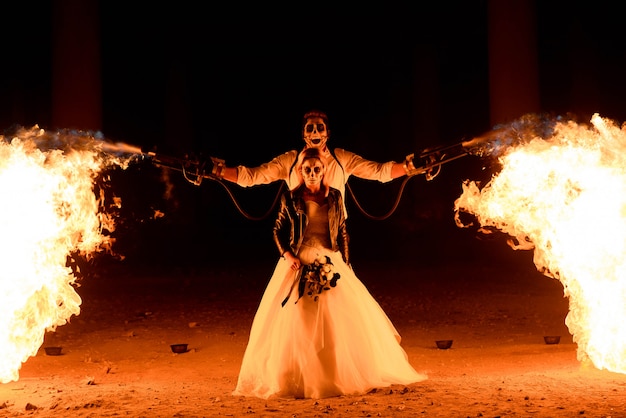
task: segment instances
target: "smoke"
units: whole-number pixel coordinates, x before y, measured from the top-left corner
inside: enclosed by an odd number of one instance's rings
[[[492,157],[497,158],[502,156],[509,150],[515,147],[526,144],[535,139],[548,139],[554,136],[557,128],[559,124],[565,123],[569,120],[573,121],[572,117],[554,116],[546,114],[527,114],[509,123],[496,125],[493,130],[471,140],[463,145],[469,149],[471,154],[481,157]]]

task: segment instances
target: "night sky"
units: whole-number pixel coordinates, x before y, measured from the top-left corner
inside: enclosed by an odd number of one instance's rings
[[[102,101],[101,126],[82,126],[79,119],[70,126],[55,126],[52,107],[53,38],[58,31],[54,2],[23,2],[3,9],[2,65],[0,71],[0,129],[38,124],[47,129],[75,128],[99,130],[112,140],[170,151],[196,153],[224,158],[229,165],[262,163],[282,152],[301,146],[300,126],[302,113],[314,107],[327,111],[331,119],[331,146],[343,147],[376,161],[398,160],[425,147],[455,143],[492,129],[489,95],[488,0],[427,3],[406,2],[384,7],[377,5],[331,9],[313,3],[286,7],[237,4],[214,6],[199,2],[170,3],[105,1],[95,3],[96,19],[75,15],[71,19],[85,19],[97,27]],[[626,57],[621,9],[608,2],[536,1],[534,6],[540,99],[536,112],[572,113],[585,122],[595,112],[620,121],[626,119],[625,87]],[[124,225],[133,239],[125,241],[128,252],[171,255],[175,252],[195,252],[193,257],[204,258],[210,241],[236,243],[236,248],[250,250],[243,242],[252,242],[253,249],[272,248],[269,221],[249,221],[240,214],[221,185],[208,181],[198,188],[176,177],[176,201],[160,202],[161,187],[150,167],[139,167],[118,181],[138,186],[124,192],[134,217],[140,218],[159,205],[166,209],[170,219],[152,229],[150,221]],[[401,230],[422,240],[419,233],[440,220],[451,223],[451,207],[463,180],[481,171],[483,163],[463,160],[444,167],[443,173],[431,183],[417,177],[408,182],[396,214],[382,222],[369,220],[349,205],[354,241],[368,240],[370,232],[380,235],[382,240],[397,241]],[[352,188],[361,192],[362,204],[378,214],[388,211],[400,189],[400,182],[364,186],[356,179]],[[258,216],[271,205],[279,186],[245,190],[231,186],[245,208]],[[191,245],[200,238],[202,246]]]
[[[105,21],[116,23],[103,26],[105,85],[105,110],[121,105],[104,122],[117,135],[128,135],[130,140],[171,142],[177,125],[192,132],[192,146],[234,161],[262,162],[278,153],[299,145],[301,115],[310,108],[320,108],[330,113],[335,146],[362,146],[362,152],[380,153],[380,144],[385,143],[385,158],[403,158],[418,140],[413,133],[413,98],[416,93],[414,79],[422,49],[442,54],[442,68],[463,67],[462,71],[447,75],[446,89],[458,89],[466,96],[460,101],[485,101],[485,47],[484,6],[460,10],[449,16],[444,27],[432,24],[429,15],[415,15],[407,5],[388,16],[360,18],[349,13],[339,16],[315,9],[284,15],[266,13],[258,16],[252,11],[213,16],[186,10],[149,10],[147,19],[138,12],[121,17],[112,10],[104,10]],[[163,115],[167,110],[162,101],[168,94],[180,112]],[[140,126],[123,119],[119,113],[147,123]],[[483,88],[468,92],[466,85],[483,83]],[[459,25],[467,30],[463,38],[457,39]],[[423,143],[436,142],[440,138],[424,138]],[[455,33],[447,32],[453,26]]]

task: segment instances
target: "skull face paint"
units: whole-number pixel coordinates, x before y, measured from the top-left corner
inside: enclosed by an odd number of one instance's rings
[[[302,172],[302,176],[306,185],[309,187],[319,188],[324,174],[324,167],[322,163],[319,159],[315,158],[309,158],[304,160],[301,167]]]
[[[311,117],[307,119],[303,129],[303,138],[308,147],[312,147],[322,149],[324,149],[327,141],[329,133],[325,121],[320,117]]]

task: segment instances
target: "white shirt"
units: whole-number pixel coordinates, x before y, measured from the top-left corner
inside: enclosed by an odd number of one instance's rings
[[[345,185],[351,175],[364,179],[377,181],[385,183],[392,180],[391,172],[394,161],[381,163],[368,160],[352,152],[337,148],[335,152],[336,160],[327,148],[323,153],[326,166],[325,181],[328,185],[337,189],[341,192],[344,203],[344,210],[347,214],[345,207]],[[244,187],[249,187],[264,184],[268,184],[280,180],[284,180],[290,190],[297,186],[299,181],[296,173],[291,170],[300,151],[291,150],[274,158],[270,161],[252,169],[241,165],[237,167],[238,173],[237,185]]]

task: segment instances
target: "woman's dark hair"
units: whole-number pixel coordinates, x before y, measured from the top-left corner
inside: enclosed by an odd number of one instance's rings
[[[298,166],[301,166],[304,161],[308,159],[317,158],[315,159],[321,160],[320,161],[325,168],[325,164],[326,165],[319,149],[314,147],[310,147],[312,148],[307,148],[302,151],[300,155]]]

